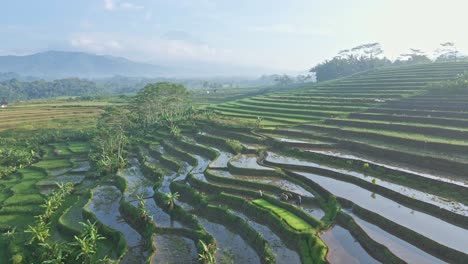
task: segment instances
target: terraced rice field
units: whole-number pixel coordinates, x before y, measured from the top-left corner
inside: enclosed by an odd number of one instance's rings
[[[85,142],[58,142],[44,146],[46,153],[43,160],[0,181],[0,229],[9,231],[13,225],[23,230],[42,209],[38,206],[58,182],[74,182],[77,191],[70,196],[54,223],[54,240],[69,240],[83,228],[77,223],[89,219],[98,223],[100,233],[107,238],[101,242],[99,252],[123,263],[200,263],[199,254],[204,253],[200,240],[218,248],[215,257],[217,263],[468,263],[468,191],[466,139],[468,108],[463,96],[437,96],[424,91],[425,84],[430,81],[449,79],[468,69],[468,63],[451,63],[382,69],[288,92],[267,94],[211,106],[218,113],[245,119],[256,119],[261,113],[266,121],[263,130],[223,125],[207,121],[184,127],[182,138],[174,139],[164,132],[148,135],[132,147],[127,159],[129,165],[114,175],[97,176],[85,158],[90,144]],[[143,221],[136,213],[141,204],[140,198],[150,217]],[[167,202],[167,195],[177,192],[180,196],[171,207]],[[0,247],[0,257],[8,257],[8,247]],[[241,145],[241,150],[231,147],[233,138]],[[6,239],[1,237],[1,245],[7,245]]]
[[[12,104],[7,108],[0,110],[0,131],[11,129],[18,129],[31,130],[45,128],[75,128],[79,127],[86,128],[94,126],[96,118],[99,114],[103,112],[102,108],[109,104],[105,102],[82,102],[78,103],[65,101],[60,103],[20,103]]]

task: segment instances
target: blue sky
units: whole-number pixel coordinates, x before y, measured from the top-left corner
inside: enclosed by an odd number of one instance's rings
[[[461,52],[468,53],[468,33],[466,35],[468,0],[330,0],[326,1],[306,0],[157,0],[39,0],[16,0],[0,2],[0,54],[27,54],[51,49],[81,51],[127,57],[139,61],[158,63],[208,62],[250,66],[279,70],[305,70],[325,59],[334,56],[339,50],[370,42],[381,42],[388,56],[394,57],[410,48],[419,48],[432,53],[441,42],[454,41]]]

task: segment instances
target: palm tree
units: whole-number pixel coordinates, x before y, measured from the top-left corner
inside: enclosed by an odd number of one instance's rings
[[[176,193],[170,193],[166,194],[166,203],[169,207],[169,211],[172,211],[174,207],[175,202],[179,199],[180,196],[178,192],[174,192]]]

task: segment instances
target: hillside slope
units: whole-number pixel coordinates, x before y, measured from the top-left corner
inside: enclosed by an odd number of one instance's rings
[[[421,169],[459,175],[468,173],[468,95],[450,95],[444,96],[426,93],[426,83],[451,79],[468,70],[468,63],[440,63],[412,66],[384,68],[359,74],[324,84],[309,85],[293,91],[263,95],[214,106],[214,110],[223,115],[240,118],[255,119],[260,116],[270,124],[283,128],[263,132],[288,135],[297,139],[326,140],[337,143],[331,151],[368,158],[384,160],[388,163],[396,163]]]

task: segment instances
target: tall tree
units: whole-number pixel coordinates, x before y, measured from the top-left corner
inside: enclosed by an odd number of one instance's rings
[[[395,61],[394,64],[396,65],[417,64],[427,63],[431,63],[432,61],[426,54],[425,52],[419,49],[415,49],[411,48],[409,53],[400,54],[400,58]]]
[[[190,115],[192,108],[192,103],[190,99],[190,94],[184,86],[179,84],[164,82],[161,83],[149,84],[139,91],[135,97],[131,105],[131,108],[137,117],[137,121],[142,124],[144,128],[147,128],[156,125],[168,126],[169,127],[176,125],[179,121],[186,120]]]
[[[317,81],[322,81],[329,80],[349,75],[354,73],[392,64],[392,62],[385,57],[381,58],[383,51],[381,45],[378,43],[370,43],[366,44],[362,44],[350,49],[341,50],[332,60],[327,60],[313,67],[310,71],[311,72],[315,73]]]
[[[440,44],[440,48],[436,50],[436,57],[437,55],[436,61],[440,62],[444,62],[457,61],[459,53],[457,48],[456,47],[454,42],[445,42]]]

